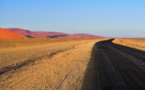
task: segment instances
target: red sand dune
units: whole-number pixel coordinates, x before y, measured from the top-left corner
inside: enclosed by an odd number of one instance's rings
[[[72,35],[68,35],[67,38],[102,38],[104,37],[94,35],[86,34],[74,34]]]
[[[0,28],[0,39],[9,39],[18,38],[16,39],[23,38],[28,38],[24,36],[10,31],[2,28]]]
[[[71,34],[73,35],[59,32],[50,32],[36,31],[33,32],[33,31],[26,30],[18,28],[6,28],[6,29],[11,31],[25,36],[31,38],[104,38],[104,37],[88,34],[80,34],[82,33],[76,34]]]
[[[30,38],[46,38],[46,37],[40,34],[38,34],[34,32],[31,31],[18,28],[4,28],[6,29],[13,32],[23,35]]]

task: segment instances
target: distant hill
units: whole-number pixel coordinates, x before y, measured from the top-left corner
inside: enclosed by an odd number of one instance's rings
[[[95,35],[87,34],[80,33],[78,34],[69,34],[58,32],[51,32],[37,31],[31,31],[18,28],[6,28],[6,29],[11,31],[25,36],[31,38],[103,38],[105,37]]]
[[[18,38],[16,39],[23,38],[28,38],[24,36],[10,31],[2,28],[0,28],[0,39],[13,39]]]
[[[38,31],[34,33],[40,34],[48,38],[57,38],[61,36],[62,37],[68,36],[69,34],[57,32],[46,32]]]
[[[72,35],[68,35],[67,38],[104,38],[102,36],[98,36],[89,34],[74,34]]]

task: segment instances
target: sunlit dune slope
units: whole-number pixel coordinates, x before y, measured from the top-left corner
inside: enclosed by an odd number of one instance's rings
[[[2,28],[0,28],[0,39],[6,39],[19,38],[17,39],[22,38],[28,38],[24,36],[13,32],[7,30]]]

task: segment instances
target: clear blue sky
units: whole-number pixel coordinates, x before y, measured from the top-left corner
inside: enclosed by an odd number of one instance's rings
[[[91,34],[104,36],[119,37],[145,37],[145,0],[0,0],[0,27],[5,28],[10,28],[8,27],[17,28],[21,28],[33,31],[53,31],[69,33],[71,34],[76,33],[87,33]]]

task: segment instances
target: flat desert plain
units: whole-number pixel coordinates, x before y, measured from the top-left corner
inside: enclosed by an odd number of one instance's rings
[[[20,90],[24,90],[43,89],[41,90],[47,89],[49,90],[60,89],[64,90],[65,89],[69,90],[70,89],[72,90],[76,88],[80,88],[84,74],[86,68],[89,61],[93,45],[97,42],[101,41],[103,39],[0,39],[0,89],[3,90],[7,89]]]
[[[145,90],[145,49],[145,39],[123,39],[119,38],[117,39],[0,39],[0,90]]]

